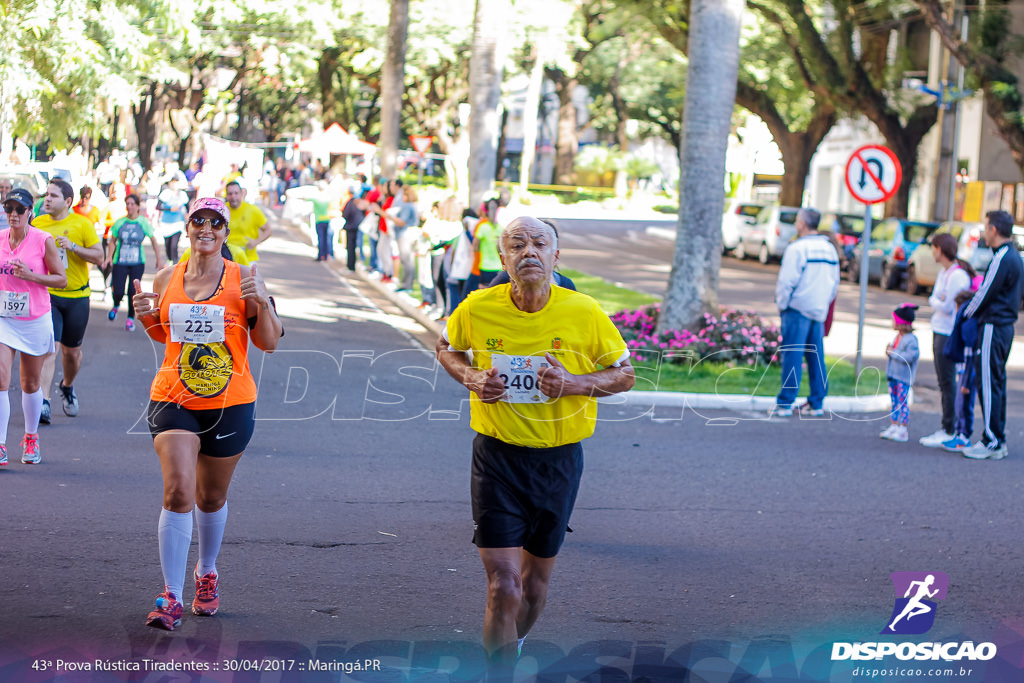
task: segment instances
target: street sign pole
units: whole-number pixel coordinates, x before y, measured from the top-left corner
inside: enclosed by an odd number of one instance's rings
[[[869,277],[870,255],[872,222],[871,205],[865,203],[865,212],[862,245],[862,256],[859,262],[860,266],[860,292],[858,326],[855,368],[855,377],[859,379],[863,364],[862,356],[864,328],[866,316],[866,301]]]
[[[433,140],[433,136],[425,135],[410,135],[409,137],[414,149],[420,155],[417,161],[418,171],[418,185],[422,187],[423,179],[424,166],[426,162],[425,154],[429,149]]]
[[[870,255],[872,222],[871,205],[888,200],[897,192],[902,179],[902,170],[898,158],[890,149],[877,145],[866,145],[855,150],[846,164],[845,179],[847,188],[855,199],[865,204],[865,216],[858,260],[860,283],[859,309],[855,371],[858,380],[863,366],[863,346],[866,315],[866,301],[870,269]]]

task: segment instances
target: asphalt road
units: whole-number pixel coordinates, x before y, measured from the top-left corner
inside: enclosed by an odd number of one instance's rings
[[[146,337],[104,319],[105,303],[95,300],[78,389],[82,414],[73,420],[58,414],[40,436],[43,464],[31,468],[16,461],[0,472],[4,519],[0,528],[0,681],[461,681],[481,678],[484,575],[470,538],[468,413],[463,392],[414,340],[425,334],[358,278],[347,280],[332,266],[314,263],[312,249],[284,234],[267,244],[261,266],[288,330],[277,353],[250,356],[260,389],[256,434],[233,482],[225,543],[220,560],[222,611],[214,618],[185,617],[180,630],[169,634],[142,625],[161,584],[155,533],[161,498],[161,478],[149,435],[139,428],[158,354]],[[1020,681],[1024,636],[1019,518],[1024,457],[986,463],[878,440],[880,415],[824,420],[765,420],[762,415],[602,407],[596,435],[585,444],[587,466],[569,537],[556,566],[548,607],[522,651],[523,681],[853,680],[854,661],[829,662],[832,642],[877,641],[893,610],[892,571],[945,572],[951,581],[928,640],[994,641],[1000,652],[992,661],[971,663],[972,674],[929,677],[929,681]],[[20,392],[12,390],[11,451],[20,437]],[[139,672],[96,670],[97,660],[106,668],[140,666]],[[193,674],[165,670],[171,666],[211,669]],[[1019,422],[1009,443],[1022,443]],[[380,671],[354,670],[367,661]]]

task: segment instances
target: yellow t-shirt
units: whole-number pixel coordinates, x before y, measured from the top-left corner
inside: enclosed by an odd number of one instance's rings
[[[48,233],[55,239],[60,236],[66,236],[74,243],[82,247],[88,248],[100,243],[94,227],[88,219],[72,211],[68,216],[60,221],[54,221],[49,214],[38,215],[33,221],[31,225]],[[84,298],[90,296],[88,263],[73,252],[57,247],[60,257],[65,266],[67,277],[67,287],[63,289],[48,289],[51,294],[67,298]]]
[[[460,304],[447,323],[446,336],[451,347],[460,351],[471,351],[476,369],[499,368],[520,402],[483,403],[475,393],[471,395],[471,426],[475,431],[514,445],[543,448],[575,443],[592,435],[596,424],[597,402],[594,398],[573,395],[552,400],[534,389],[537,369],[545,362],[544,353],[550,353],[572,374],[587,374],[627,359],[628,351],[622,336],[595,300],[584,294],[553,286],[550,299],[541,311],[534,313],[521,312],[511,300],[509,283],[474,292]],[[499,354],[508,358],[495,359]]]
[[[258,238],[260,229],[266,224],[267,220],[262,211],[257,207],[244,201],[237,210],[229,207],[230,213],[229,234],[227,240],[227,244],[238,246],[245,250],[250,263],[256,262],[258,257],[256,249],[246,249],[246,245],[249,240]]]

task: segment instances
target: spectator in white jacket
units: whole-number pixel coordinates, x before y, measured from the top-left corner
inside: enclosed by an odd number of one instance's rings
[[[836,298],[840,274],[838,253],[829,237],[817,232],[821,214],[813,208],[804,208],[799,211],[796,221],[797,239],[787,247],[784,253],[776,287],[776,302],[780,312],[782,341],[779,353],[782,373],[782,387],[778,395],[773,413],[777,417],[792,417],[802,378],[802,360],[806,357],[810,386],[808,403],[795,409],[809,416],[823,416],[823,400],[827,394],[827,381],[823,349],[824,325],[830,304]]]
[[[958,241],[951,233],[938,233],[931,239],[931,247],[933,256],[942,269],[937,277],[929,302],[934,312],[931,318],[934,364],[941,400],[942,414],[941,429],[920,439],[920,444],[929,447],[939,447],[954,436],[955,406],[957,387],[955,362],[945,356],[944,347],[953,329],[957,308],[955,299],[961,291],[970,289],[975,272],[968,262],[957,258]]]

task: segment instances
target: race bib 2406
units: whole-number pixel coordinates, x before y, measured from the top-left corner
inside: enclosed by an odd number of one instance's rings
[[[543,403],[549,398],[541,392],[539,386],[538,372],[540,368],[549,366],[544,356],[521,356],[497,354],[491,354],[491,361],[492,367],[496,368],[506,387],[506,394],[501,400],[511,403]]]

